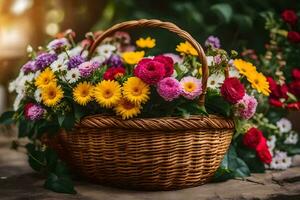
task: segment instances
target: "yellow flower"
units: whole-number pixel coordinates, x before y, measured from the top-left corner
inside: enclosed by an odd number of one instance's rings
[[[144,51],[138,51],[134,52],[126,52],[122,54],[122,57],[126,63],[130,64],[134,65],[132,64],[136,64],[144,57],[145,53]]]
[[[252,88],[256,89],[259,93],[263,93],[264,95],[269,96],[270,92],[271,92],[269,88],[269,84],[265,76],[261,73],[255,72],[253,72],[247,76],[247,80],[251,83]]]
[[[148,99],[149,101],[150,87],[150,86],[137,77],[130,77],[123,85],[123,94],[126,99],[131,102],[136,104],[145,103]]]
[[[82,82],[84,83],[80,83],[73,89],[73,93],[74,99],[77,103],[81,105],[85,105],[92,100],[93,89],[93,85],[87,82]]]
[[[141,106],[140,104],[136,104],[132,103],[129,101],[123,98],[122,98],[115,107],[116,114],[122,116],[122,119],[128,119],[138,115],[141,111]]]
[[[55,85],[57,84],[51,83],[53,84],[48,84],[48,85],[42,88],[42,97],[43,103],[47,106],[52,107],[56,105],[60,102],[63,97],[64,92],[63,91],[60,86]]]
[[[56,78],[54,74],[50,68],[46,68],[43,72],[41,72],[39,76],[36,79],[35,84],[38,88],[42,88],[54,83],[56,84]]]
[[[185,43],[180,43],[180,44],[176,46],[176,51],[181,52],[179,53],[190,55],[197,56],[198,54],[196,50],[190,43],[186,41]]]
[[[102,106],[108,108],[110,108],[118,102],[121,98],[121,87],[117,81],[111,80],[103,80],[102,82],[98,83],[95,87],[94,92],[94,96],[97,102]]]
[[[141,48],[151,48],[155,47],[156,43],[156,40],[151,38],[152,37],[147,37],[146,39],[142,38],[140,38],[140,39],[136,41],[136,45]]]
[[[241,74],[246,76],[246,77],[256,72],[256,68],[252,63],[244,61],[245,60],[239,59],[235,59],[233,63],[236,68],[239,72]]]

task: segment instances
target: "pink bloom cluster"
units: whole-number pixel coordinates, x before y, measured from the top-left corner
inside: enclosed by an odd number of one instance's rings
[[[41,119],[44,113],[44,110],[40,105],[32,103],[27,103],[29,104],[26,104],[24,108],[25,118],[29,120],[33,120],[32,121]]]
[[[202,85],[201,80],[191,76],[186,76],[188,77],[184,77],[180,82],[180,83],[182,87],[182,96],[183,96],[188,99],[192,100],[199,96],[202,92]]]
[[[182,89],[182,88],[178,80],[172,77],[167,77],[160,81],[157,85],[157,91],[160,96],[165,100],[167,101],[171,101],[177,98],[181,95]]]
[[[257,105],[258,104],[256,99],[254,97],[247,94],[245,94],[243,98],[240,100],[234,105],[235,109],[235,115],[240,117],[244,119],[249,119],[255,114]]]
[[[85,77],[89,77],[100,65],[101,64],[95,61],[86,61],[88,62],[84,62],[78,66],[79,71],[81,76]]]

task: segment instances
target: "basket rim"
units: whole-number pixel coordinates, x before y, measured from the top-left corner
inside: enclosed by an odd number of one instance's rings
[[[118,116],[110,115],[97,114],[95,115],[91,115],[84,117],[76,124],[76,128],[95,128],[97,129],[112,128],[137,129],[142,130],[166,130],[164,131],[173,130],[173,131],[180,130],[203,129],[234,129],[235,125],[233,119],[215,115],[203,116],[205,115],[192,115],[187,118],[179,117],[169,117],[147,118],[136,118],[124,120]]]

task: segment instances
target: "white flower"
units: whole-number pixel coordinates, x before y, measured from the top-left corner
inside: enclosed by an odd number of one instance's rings
[[[22,100],[25,96],[25,93],[18,93],[18,94],[15,99],[13,106],[14,111],[17,111]]]
[[[276,136],[272,135],[267,141],[267,145],[270,152],[273,152],[274,148],[275,148],[277,139]]]
[[[292,129],[292,125],[290,121],[289,120],[285,118],[281,118],[276,124],[279,129],[280,133],[284,133],[288,132]]]
[[[35,101],[36,100],[39,104],[42,100],[42,97],[41,90],[39,89],[37,89],[34,94]]]
[[[291,157],[288,157],[286,152],[276,151],[274,157],[273,155],[272,161],[269,166],[267,166],[268,168],[273,169],[280,170],[284,170],[291,166],[292,162],[292,161]]]
[[[296,132],[292,132],[290,133],[289,133],[288,137],[285,139],[284,144],[296,144],[298,141],[298,134]]]
[[[240,75],[238,71],[235,67],[230,67],[229,70],[229,77],[233,77],[240,78]]]
[[[100,63],[101,64],[107,59],[103,56],[96,56],[92,58],[91,61],[94,62],[95,61]]]
[[[50,68],[51,68],[53,72],[64,71],[68,70],[67,69],[67,67],[65,59],[62,57],[60,57],[60,58],[53,62],[50,66]]]
[[[109,58],[116,49],[116,47],[112,45],[108,44],[106,44],[99,46],[97,49],[97,51],[100,56],[104,56],[107,60]]]
[[[67,51],[69,56],[71,57],[77,55],[79,55],[83,49],[84,48],[80,46],[76,46],[78,47],[75,47],[71,49],[68,51]]]
[[[69,83],[73,83],[77,82],[80,77],[80,73],[79,69],[75,68],[74,68],[70,70],[69,70],[66,75],[66,77],[65,77],[67,82]]]
[[[206,56],[207,61],[207,65],[210,66],[212,66],[214,62],[214,57],[212,56]]]
[[[207,88],[208,87],[212,89],[219,89],[217,88],[221,87],[222,83],[223,83],[225,78],[223,74],[211,74],[213,75],[209,76],[207,84]]]

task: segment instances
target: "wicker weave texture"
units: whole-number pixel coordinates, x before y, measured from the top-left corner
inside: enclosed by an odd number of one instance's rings
[[[129,125],[120,127],[118,123],[124,124],[122,119],[100,115],[86,118],[78,125],[76,129],[69,133],[62,131],[52,144],[59,152],[60,156],[67,161],[76,173],[93,181],[98,183],[112,185],[126,188],[146,190],[164,190],[179,189],[192,186],[196,186],[207,182],[213,175],[216,171],[231,141],[234,125],[232,121],[223,118],[215,117],[192,117],[191,120],[179,118],[145,119],[137,119],[124,121]],[[180,131],[175,129],[171,125],[182,124]],[[168,122],[170,125],[169,130],[163,122]],[[157,127],[156,130],[150,130],[146,127]],[[207,120],[210,123],[202,123]]]

